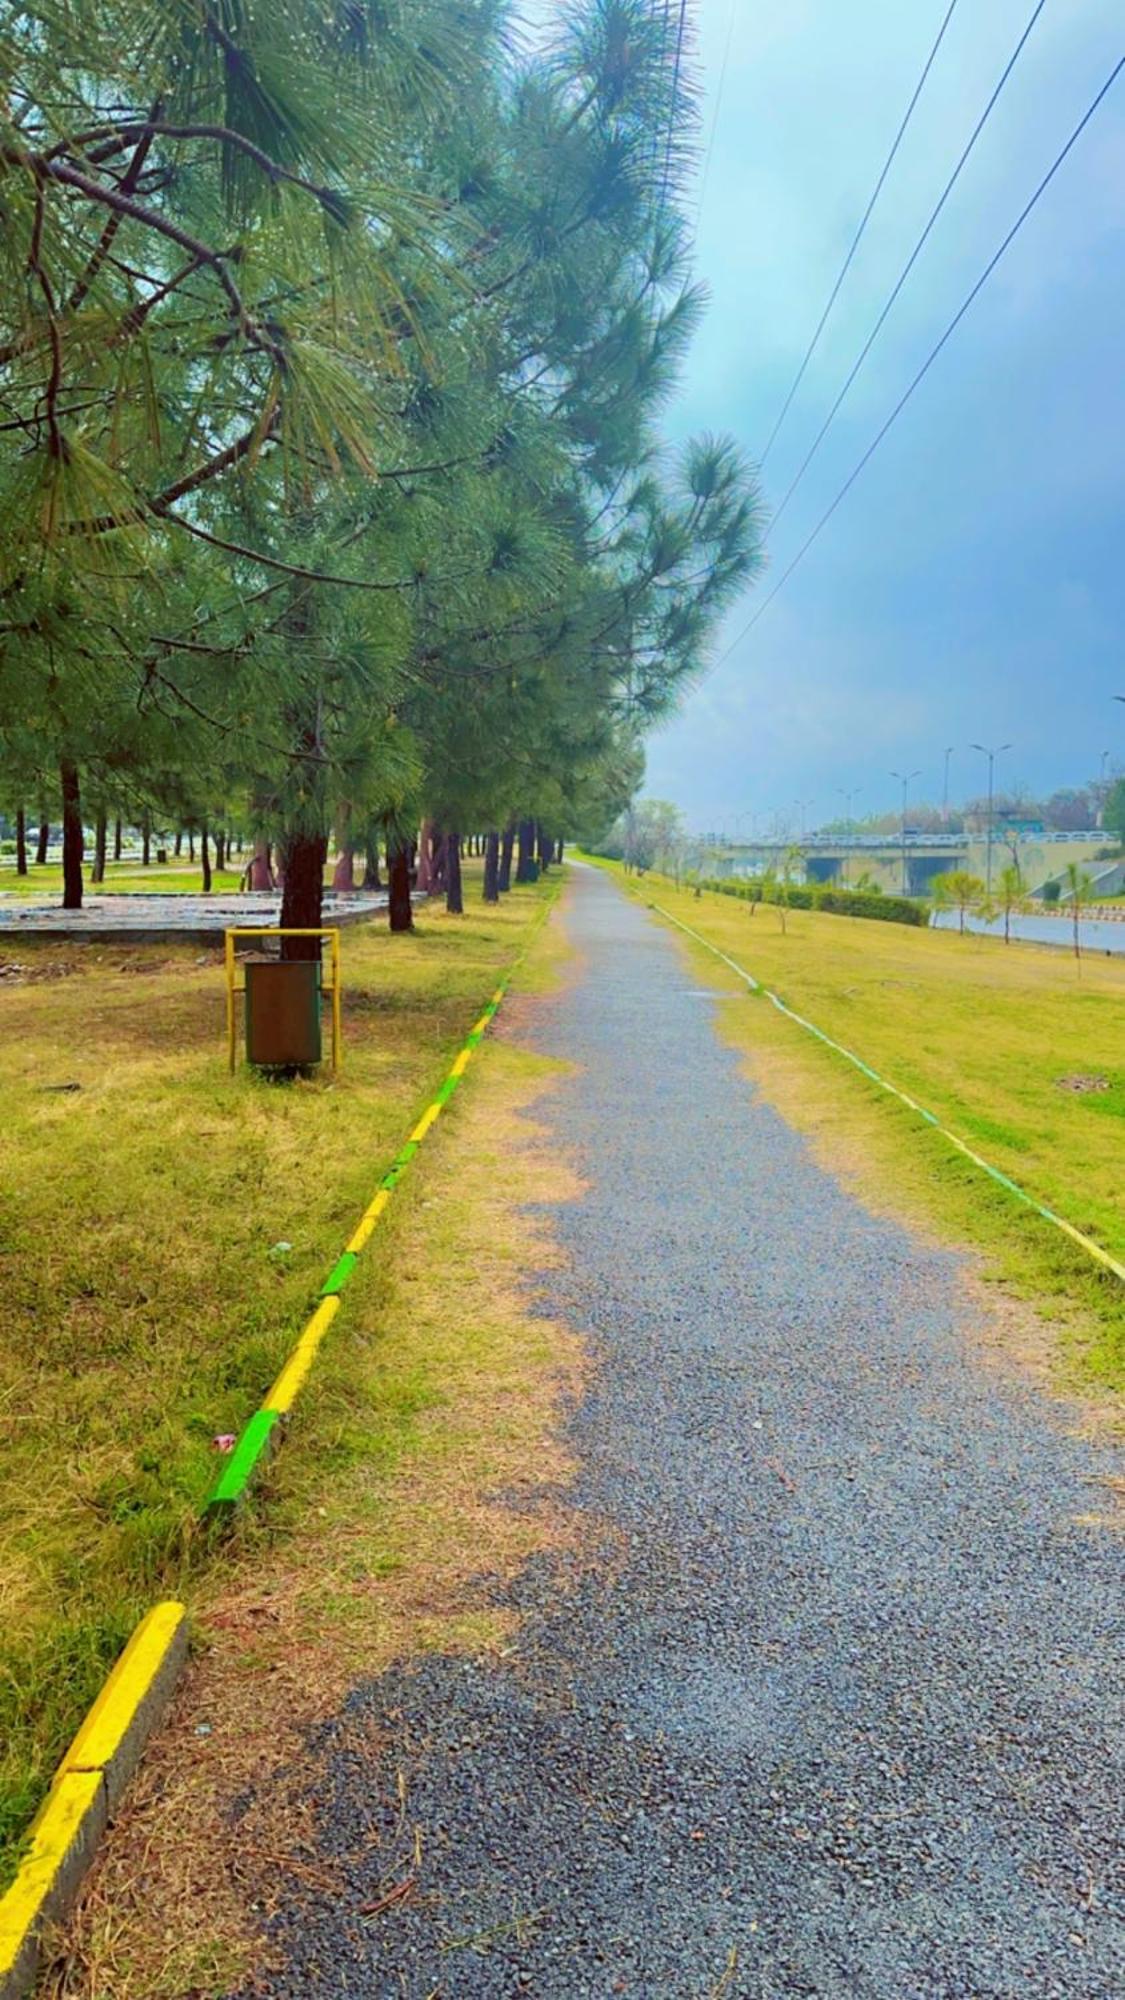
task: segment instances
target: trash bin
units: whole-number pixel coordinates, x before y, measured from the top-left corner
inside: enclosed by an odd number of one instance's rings
[[[291,1068],[315,1065],[322,1060],[320,995],[321,967],[319,959],[285,960],[261,955],[245,960],[246,1032],[247,1058],[253,1066]]]

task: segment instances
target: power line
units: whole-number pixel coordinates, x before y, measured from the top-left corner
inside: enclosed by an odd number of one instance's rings
[[[760,468],[764,466],[809,365],[880,195],[953,16],[958,0],[951,0],[947,10],[865,211],[803,359],[768,438],[759,462]]]
[[[995,87],[934,208],[874,326],[810,448],[769,523],[771,534],[784,513],[848,394],[943,210],[1011,75],[1047,1],[1038,1]]]
[[[670,182],[673,150],[679,102],[679,94],[687,21],[687,0],[680,0],[672,82],[672,89],[667,139],[665,152],[663,182],[661,193],[661,209],[666,207]]]
[[[834,499],[765,599],[715,664],[721,665],[755,626],[813,545],[885,438],[957,328],[1055,177],[1125,66],[1125,55],[1118,61],[1051,166],[924,362]]]
[[[733,45],[738,0],[731,0],[724,50],[721,62],[709,135],[701,174],[696,206],[695,223],[698,227],[709,177],[719,124],[725,86]]]

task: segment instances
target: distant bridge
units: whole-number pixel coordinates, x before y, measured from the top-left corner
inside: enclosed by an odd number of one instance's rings
[[[983,836],[946,833],[931,834],[908,829],[905,834],[811,834],[801,841],[779,837],[710,845],[714,854],[713,871],[717,876],[748,877],[769,869],[779,872],[787,855],[801,854],[794,875],[808,881],[850,886],[867,874],[886,892],[922,896],[933,894],[934,878],[957,869],[983,877],[987,867],[987,839]],[[1015,856],[1028,891],[1034,894],[1046,880],[1061,875],[1071,860],[1085,869],[1108,841],[1105,833],[1096,829],[1080,832],[1016,834],[997,826],[992,845],[994,875]]]

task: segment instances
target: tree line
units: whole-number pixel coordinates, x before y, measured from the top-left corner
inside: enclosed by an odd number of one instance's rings
[[[181,827],[211,850],[237,833],[253,846],[260,882],[280,860],[284,925],[318,924],[327,853],[386,860],[396,924],[408,924],[411,874],[438,869],[458,907],[460,837],[469,829],[486,841],[486,894],[495,895],[519,825],[551,844],[576,827],[611,824],[641,782],[644,733],[703,667],[715,619],[760,562],[760,506],[749,470],[730,440],[706,435],[671,450],[660,421],[702,310],[682,200],[697,125],[689,53],[660,0],[569,0],[535,39],[500,0],[37,0],[0,9],[0,806],[28,823],[62,820],[65,903],[82,901],[84,826]]]

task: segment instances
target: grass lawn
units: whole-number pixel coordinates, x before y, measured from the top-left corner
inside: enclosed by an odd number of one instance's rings
[[[1078,968],[1067,952],[820,913],[789,912],[783,935],[778,911],[709,892],[699,898],[651,876],[634,888],[644,901],[658,902],[713,942],[816,1025],[910,1094],[1015,1181],[1125,1262],[1125,960],[1090,956]],[[914,1211],[954,1238],[987,1248],[990,1270],[1036,1302],[1066,1328],[1059,1359],[1071,1375],[1096,1388],[1125,1389],[1125,1289],[1050,1226],[1023,1209],[908,1112],[763,1000],[750,996],[723,1009],[724,1029],[748,1056],[763,1092],[894,1209]],[[698,972],[715,989],[740,986],[718,961],[693,946]],[[1089,1079],[1103,1088],[1074,1088]]]
[[[497,979],[520,949],[544,889],[515,890],[498,909],[485,909],[470,865],[464,918],[427,908],[413,937],[391,937],[381,925],[357,927],[343,941],[345,1064],[339,1077],[281,1085],[226,1071],[221,953],[188,946],[109,947],[19,943],[22,978],[0,983],[0,1086],[6,1131],[0,1180],[0,1282],[6,1302],[0,1360],[0,1851],[9,1861],[63,1747],[134,1621],[161,1594],[205,1598],[217,1561],[196,1527],[197,1511],[220,1464],[211,1440],[239,1428],[269,1385],[378,1180]],[[354,1352],[350,1389],[319,1422],[298,1416],[300,1442],[281,1455],[316,1471],[354,1456],[379,1466],[428,1393],[422,1372],[395,1377],[380,1408],[358,1407],[369,1355]],[[371,1312],[386,1273],[383,1237],[375,1238],[336,1325],[344,1330],[361,1282]],[[459,1098],[440,1126],[457,1123]]]
[[[175,894],[202,893],[202,875],[198,865],[171,863],[167,866],[142,869],[139,862],[107,863],[104,882],[98,886],[90,882],[88,866],[84,871],[84,895],[93,899],[102,894],[147,893]],[[61,864],[49,863],[40,868],[32,867],[27,877],[19,877],[10,861],[0,864],[0,891],[40,900],[61,901],[63,885]],[[241,871],[212,870],[213,893],[237,893],[242,879]]]

